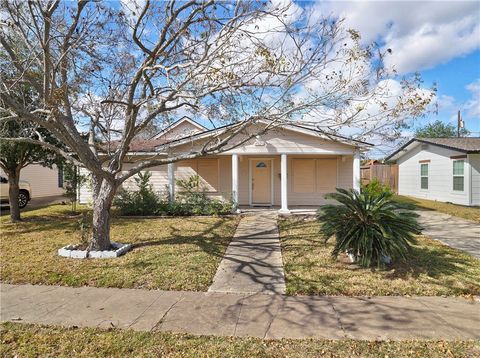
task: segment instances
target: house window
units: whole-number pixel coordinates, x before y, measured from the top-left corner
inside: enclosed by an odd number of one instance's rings
[[[457,160],[453,161],[453,190],[456,191],[464,191],[464,160]]]
[[[428,188],[428,164],[421,164],[420,168],[421,182],[421,189],[423,189],[427,190]]]

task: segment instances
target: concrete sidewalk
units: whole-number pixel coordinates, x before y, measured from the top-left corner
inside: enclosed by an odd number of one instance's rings
[[[87,287],[75,288],[51,286],[16,285],[0,284],[1,309],[0,318],[5,321],[63,325],[68,326],[129,328],[133,330],[186,332],[199,335],[246,336],[275,339],[284,338],[302,338],[311,337],[329,339],[343,339],[347,338],[372,340],[433,339],[480,339],[480,303],[457,298],[427,297],[356,297],[290,296],[271,294],[185,292],[125,289],[91,288]]]
[[[465,251],[471,255],[480,259],[480,226],[478,223],[435,211],[423,210],[419,210],[415,212],[419,215],[418,221],[422,228],[422,233],[427,236],[433,239],[438,240],[443,243],[454,248]]]
[[[286,288],[284,276],[281,249],[277,224],[277,212],[261,211],[246,216],[241,219],[234,236],[218,268],[209,292],[215,292],[272,293],[281,294],[285,293]]]

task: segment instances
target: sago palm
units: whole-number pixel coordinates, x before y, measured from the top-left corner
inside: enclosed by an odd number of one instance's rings
[[[337,200],[338,204],[323,205],[318,214],[318,220],[322,223],[321,232],[325,237],[326,241],[335,236],[336,241],[332,256],[336,259],[340,253],[347,252],[353,255],[357,263],[365,267],[373,265],[380,267],[384,265],[383,258],[388,257],[393,259],[401,257],[405,258],[411,248],[411,244],[415,242],[414,233],[418,232],[417,215],[402,204],[395,202],[390,193],[382,193],[378,195],[360,194],[356,191],[352,190],[337,189],[336,193],[327,194],[325,198]]]

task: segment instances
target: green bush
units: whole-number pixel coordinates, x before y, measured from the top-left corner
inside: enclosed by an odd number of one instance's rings
[[[178,200],[171,202],[167,200],[163,200],[154,192],[150,183],[151,174],[147,172],[144,174],[140,174],[135,178],[139,191],[133,191],[122,190],[114,201],[114,205],[118,208],[121,215],[155,215],[176,216],[199,215],[221,215],[230,214],[233,209],[233,203],[210,198],[203,192],[198,191],[199,184],[200,180],[197,174],[187,179],[176,181],[179,188]]]
[[[216,199],[209,198],[205,192],[199,191],[200,183],[200,178],[198,175],[194,175],[186,179],[176,181],[179,188],[178,198],[180,205],[184,205],[185,215],[219,215],[232,213],[233,208],[233,202],[226,202]]]
[[[388,195],[393,197],[394,193],[389,186],[382,183],[376,178],[372,179],[367,185],[362,184],[361,191],[363,193],[369,194],[371,196],[379,196],[383,194],[384,193]]]
[[[151,173],[147,171],[144,173],[139,173],[137,177],[134,178],[139,189],[136,191],[121,190],[117,197],[114,200],[114,204],[119,210],[121,215],[137,215],[141,216],[146,215],[155,215],[161,203],[161,199],[154,191],[150,183]]]
[[[341,205],[335,204],[325,205],[320,208],[317,218],[322,223],[321,231],[326,241],[335,236],[336,242],[331,256],[336,259],[341,252],[352,254],[356,262],[365,267],[373,266],[382,267],[391,259],[405,258],[411,248],[411,244],[415,242],[414,233],[418,232],[417,216],[414,212],[410,211],[402,204],[394,201],[391,195],[385,192],[378,195],[367,192],[360,194],[354,190],[337,189],[336,193],[327,194],[326,198],[335,200]]]

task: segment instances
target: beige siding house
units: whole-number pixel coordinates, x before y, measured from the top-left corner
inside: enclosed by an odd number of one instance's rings
[[[201,180],[200,189],[213,197],[236,202],[240,207],[269,206],[278,207],[281,213],[288,213],[291,207],[306,206],[317,206],[325,203],[324,195],[334,191],[336,187],[360,189],[360,152],[369,149],[370,144],[324,133],[313,128],[291,124],[275,128],[233,149],[215,156],[209,156],[151,168],[149,170],[152,174],[151,182],[156,190],[166,196],[174,197],[176,180],[185,179],[197,173]],[[206,130],[187,117],[175,123],[171,133],[169,127],[151,140],[163,138],[165,142],[152,148],[144,148],[145,152],[151,153],[153,149],[158,153],[178,154],[187,153],[206,142],[217,130]],[[81,202],[88,202],[92,196],[87,188],[82,188],[80,198]],[[135,180],[131,177],[122,186],[127,189],[135,189]],[[124,163],[124,170],[128,170],[134,163]]]
[[[480,206],[480,138],[429,138],[413,139],[389,156],[386,160],[395,161],[399,167],[399,175],[398,190],[399,194],[469,206]]]
[[[63,181],[63,173],[54,165],[51,169],[38,164],[30,164],[21,170],[20,175],[20,180],[29,182],[32,190],[32,198],[42,198],[46,197],[59,196],[64,194]],[[0,174],[5,177],[7,176],[0,169]]]

